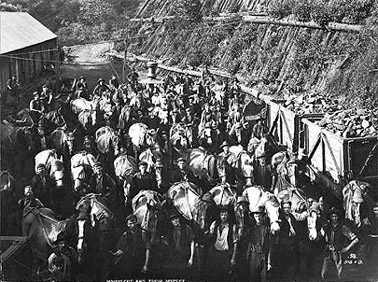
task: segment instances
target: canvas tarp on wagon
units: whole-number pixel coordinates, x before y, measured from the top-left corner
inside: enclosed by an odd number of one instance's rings
[[[305,142],[304,147],[308,153],[309,163],[314,170],[330,176],[334,182],[338,183],[342,180],[348,180],[357,179],[371,183],[374,187],[378,186],[378,136],[368,137],[343,138],[333,133],[306,119],[303,119]]]

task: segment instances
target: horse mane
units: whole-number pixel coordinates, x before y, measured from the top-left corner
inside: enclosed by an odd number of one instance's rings
[[[95,214],[94,215],[96,216],[97,220],[101,220],[104,216],[108,218],[113,219],[114,215],[112,211],[107,207],[105,200],[103,197],[93,193],[89,193],[89,194],[83,196],[78,202],[75,208],[76,209],[78,209],[83,202],[88,201],[91,208],[90,212]],[[98,209],[96,213],[93,212],[97,210],[93,208],[95,204],[96,205],[96,204],[102,209]]]

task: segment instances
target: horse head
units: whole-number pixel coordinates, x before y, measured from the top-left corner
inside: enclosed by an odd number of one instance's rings
[[[66,126],[66,122],[64,118],[64,117],[61,112],[61,108],[58,108],[60,109],[51,112],[49,112],[53,114],[52,115],[50,119],[51,122],[58,127],[64,127]],[[46,118],[48,118],[48,114],[46,114]]]
[[[72,132],[65,132],[65,142],[67,145],[68,151],[70,155],[72,154],[74,147],[75,136],[74,136],[77,131],[77,129],[76,129]]]
[[[28,151],[30,152],[34,152],[36,148],[36,145],[34,141],[34,137],[33,130],[31,127],[27,126],[28,127],[22,127],[19,132],[22,131],[22,137],[23,141],[26,146]]]
[[[319,237],[319,226],[318,221],[320,214],[320,205],[314,201],[308,210],[307,223],[308,233],[309,239],[310,241],[314,241],[318,239]]]
[[[238,228],[238,234],[239,240],[242,236],[244,231],[244,227],[247,219],[246,214],[247,216],[248,210],[247,203],[243,197],[237,197],[237,200],[234,205],[234,209],[236,224]]]
[[[268,154],[269,150],[269,142],[267,138],[266,137],[262,137],[259,142],[259,143],[256,147],[256,148],[254,153],[256,160],[258,156],[262,154]]]
[[[71,173],[74,184],[74,190],[77,192],[81,190],[82,190],[84,182],[88,177],[86,174],[85,166],[82,164],[79,165],[74,167],[71,167]]]
[[[243,176],[246,180],[246,185],[248,186],[252,184],[253,182],[253,174],[254,170],[253,165],[253,161],[252,157],[247,154],[249,153],[243,152],[242,152],[239,157],[239,161],[238,161],[240,165],[239,168],[242,173]]]
[[[56,183],[56,187],[62,187],[64,186],[63,182],[64,174],[64,165],[62,157],[58,158],[60,159],[55,159],[51,161],[50,174],[50,178]]]
[[[194,210],[193,208],[192,213],[194,216],[193,220],[197,223],[201,230],[207,230],[210,224],[209,209],[211,207],[215,204],[211,197],[207,197],[206,194],[201,197],[200,196],[194,206]]]
[[[262,187],[258,186],[252,186],[245,189],[242,194],[245,199],[247,199],[249,207],[249,212],[253,212],[257,210],[261,207],[264,207],[267,214],[270,220],[272,234],[276,234],[280,230],[279,221],[279,203],[276,197],[272,193],[265,191]]]
[[[134,197],[132,201],[132,205],[133,211],[137,218],[138,222],[144,230],[145,229],[151,233],[151,242],[154,242],[156,239],[157,230],[157,226],[162,210],[162,196],[155,191],[147,190],[148,191],[142,190]]]
[[[15,182],[15,178],[7,171],[1,171],[0,174],[0,192],[6,192],[13,193],[14,191],[15,185],[14,187]]]

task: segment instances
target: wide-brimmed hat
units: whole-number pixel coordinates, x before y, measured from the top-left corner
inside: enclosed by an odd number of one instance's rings
[[[228,146],[229,148],[230,144],[226,141],[225,141],[221,144],[220,148],[224,148],[222,147]]]
[[[39,94],[36,90],[34,93],[33,91],[33,96],[39,96]]]
[[[46,166],[43,164],[41,163],[37,165],[37,169],[41,168],[46,169]]]
[[[94,168],[102,168],[102,163],[100,162],[95,162],[94,164]]]
[[[126,223],[129,221],[137,222],[137,217],[133,214],[131,214],[127,216],[125,220],[125,224]]]
[[[186,162],[186,160],[182,157],[181,157],[177,159],[177,163],[180,162]]]
[[[162,162],[159,160],[157,160],[156,164],[155,162],[155,167],[159,168],[160,166],[160,168],[164,166]]]
[[[98,83],[102,81],[102,82],[106,82],[105,81],[103,78],[99,78],[97,82],[98,82]]]

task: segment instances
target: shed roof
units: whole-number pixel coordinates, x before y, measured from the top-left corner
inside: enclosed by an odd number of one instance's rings
[[[25,12],[0,12],[0,54],[4,54],[13,51],[21,49],[37,44],[56,38],[57,36],[42,24],[34,18],[29,14]]]

